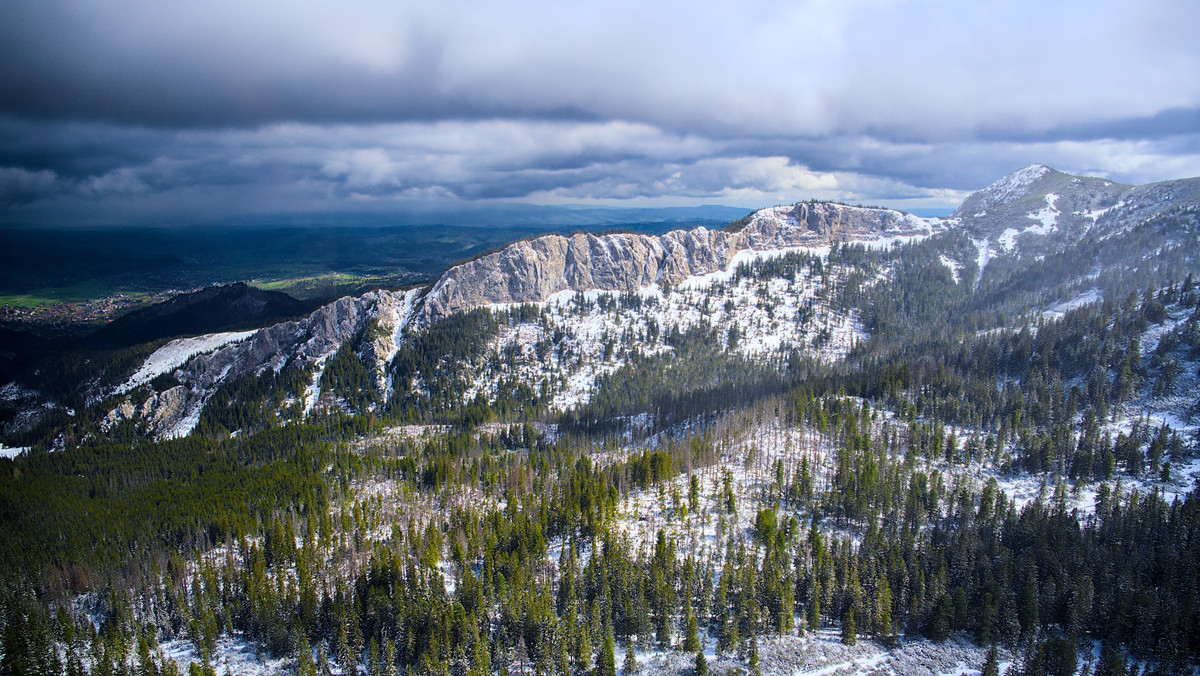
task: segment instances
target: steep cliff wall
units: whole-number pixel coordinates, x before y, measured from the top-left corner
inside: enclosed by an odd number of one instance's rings
[[[791,206],[758,210],[741,230],[734,232],[701,228],[673,231],[660,236],[630,234],[549,236],[521,242],[446,271],[425,298],[421,319],[429,323],[460,311],[487,304],[537,302],[561,291],[607,290],[625,292],[664,282],[675,284],[693,275],[702,275],[727,269],[738,252],[828,246],[835,242],[880,242],[891,238],[930,235],[928,222],[901,212],[824,203],[803,203]]]

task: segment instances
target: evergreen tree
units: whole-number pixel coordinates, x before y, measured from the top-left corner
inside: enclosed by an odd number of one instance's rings
[[[981,670],[981,676],[999,676],[999,663],[997,647],[994,644],[988,649],[984,665]]]
[[[682,648],[685,652],[694,652],[700,650],[701,646],[699,636],[699,631],[697,619],[689,598],[685,603],[685,635]]]
[[[841,642],[848,646],[852,646],[856,644],[855,613],[853,607],[849,607],[846,612],[841,627]]]
[[[604,637],[602,645],[597,661],[595,672],[596,676],[616,676],[615,644],[611,622],[606,621],[604,628]]]
[[[314,662],[310,645],[306,636],[302,632],[297,640],[296,657],[296,664],[295,668],[296,676],[316,676],[316,666]]]
[[[636,674],[640,672],[640,666],[636,658],[633,641],[628,641],[623,663],[623,674]]]

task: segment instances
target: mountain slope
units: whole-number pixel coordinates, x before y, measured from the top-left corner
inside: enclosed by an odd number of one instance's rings
[[[1130,227],[1166,212],[1200,205],[1200,178],[1176,180],[1140,186],[1121,185],[1100,178],[1071,176],[1040,165],[1031,165],[1011,174],[968,196],[951,217],[952,227],[960,230],[977,242],[983,258],[1003,255],[1030,256],[1043,255],[1071,245],[1088,236],[1111,237]]]
[[[478,397],[493,403],[502,392],[539,391],[541,405],[562,412],[589,402],[603,380],[647,358],[677,353],[665,336],[710,331],[720,352],[750,360],[812,358],[834,363],[875,332],[895,338],[896,318],[909,322],[985,321],[983,328],[999,328],[1021,313],[1087,298],[1111,297],[1182,278],[1198,259],[1200,178],[1137,187],[1071,176],[1034,164],[971,194],[951,219],[928,221],[890,210],[811,202],[760,210],[722,230],[678,230],[657,236],[630,234],[547,236],[519,242],[446,271],[431,287],[403,292],[380,291],[336,301],[301,319],[268,327],[236,341],[199,339],[198,346],[171,343],[145,363],[171,365],[169,373],[142,366],[139,378],[109,391],[132,398],[108,404],[107,428],[126,420],[147,420],[145,431],[158,436],[186,434],[195,427],[206,404],[224,387],[224,405],[262,390],[248,380],[272,374],[293,384],[276,392],[274,408],[302,417],[324,409],[397,414],[396,406],[416,407],[407,390],[428,395],[431,372],[416,377],[390,363],[401,347],[446,319],[479,307],[502,311],[533,303],[535,315],[512,315],[509,328],[492,328],[469,353],[453,351],[432,357],[462,362],[460,401]],[[234,288],[206,290],[153,317],[131,319],[126,334],[165,323],[180,327],[193,307],[212,317],[225,294],[235,298],[225,312],[234,318],[283,306]],[[739,265],[790,252],[806,256],[763,271],[733,275]],[[907,300],[915,285],[941,284],[942,292]],[[608,310],[589,320],[587,305],[598,304]],[[837,244],[858,244],[866,249],[849,248],[830,257]],[[924,239],[924,244],[899,251],[890,247]],[[158,378],[148,395],[134,391]]]
[[[88,337],[87,342],[90,346],[103,349],[116,349],[170,337],[185,335],[195,335],[258,327],[311,311],[312,305],[295,299],[283,293],[258,289],[243,283],[213,286],[192,293],[182,294],[162,303],[133,311],[103,326]]]

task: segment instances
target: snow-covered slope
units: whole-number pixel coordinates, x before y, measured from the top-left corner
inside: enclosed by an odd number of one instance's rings
[[[745,357],[769,359],[795,349],[829,362],[843,357],[855,341],[866,337],[855,313],[838,310],[829,303],[832,289],[840,280],[837,275],[828,278],[808,267],[792,277],[779,276],[766,279],[737,278],[731,270],[687,278],[671,290],[655,284],[629,295],[608,291],[560,292],[539,305],[543,311],[539,319],[505,327],[490,346],[493,357],[484,364],[475,388],[465,395],[468,400],[479,390],[490,396],[503,382],[521,381],[549,399],[551,409],[565,411],[587,401],[595,391],[596,379],[621,367],[633,353],[647,355],[673,351],[665,338],[674,331],[685,332],[703,325],[721,339],[712,349],[725,349]],[[736,262],[747,262],[751,257],[742,255]]]
[[[1172,208],[1200,202],[1200,179],[1184,179],[1140,186],[1123,185],[1099,178],[1072,176],[1037,163],[1019,170],[968,196],[953,215],[954,226],[962,229],[980,245],[981,270],[994,257],[1007,255],[1021,257],[1042,255],[1091,235],[1106,237]]]
[[[345,343],[362,335],[370,322],[377,326],[376,337],[367,346],[363,358],[369,361],[382,382],[384,366],[395,353],[404,328],[412,318],[419,290],[396,292],[380,290],[357,297],[344,297],[317,310],[302,320],[285,322],[253,332],[234,334],[216,334],[173,342],[151,355],[134,376],[117,391],[123,393],[143,385],[156,375],[173,371],[178,385],[164,392],[153,394],[147,405],[136,411],[131,407],[124,408],[126,418],[137,414],[149,423],[149,432],[161,437],[185,436],[194,428],[204,405],[221,384],[248,374],[257,375],[269,369],[277,372],[292,363],[315,370],[313,386],[319,396],[320,366]]]
[[[157,376],[174,371],[196,355],[211,352],[232,343],[236,343],[254,335],[254,331],[243,331],[211,334],[174,340],[155,351],[130,378],[116,389],[116,394],[125,393],[149,382]]]

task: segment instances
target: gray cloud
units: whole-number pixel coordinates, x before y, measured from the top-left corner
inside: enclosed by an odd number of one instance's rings
[[[1086,1],[828,0],[686,3],[445,2],[434,5],[355,0],[335,6],[307,0],[287,4],[240,0],[102,3],[79,0],[9,0],[0,14],[0,220],[76,218],[81,214],[150,215],[250,210],[373,208],[427,200],[629,201],[721,201],[747,206],[814,197],[904,205],[951,204],[966,192],[1033,161],[1135,183],[1200,172],[1200,47],[1191,32],[1200,22],[1200,4],[1167,1]]]

